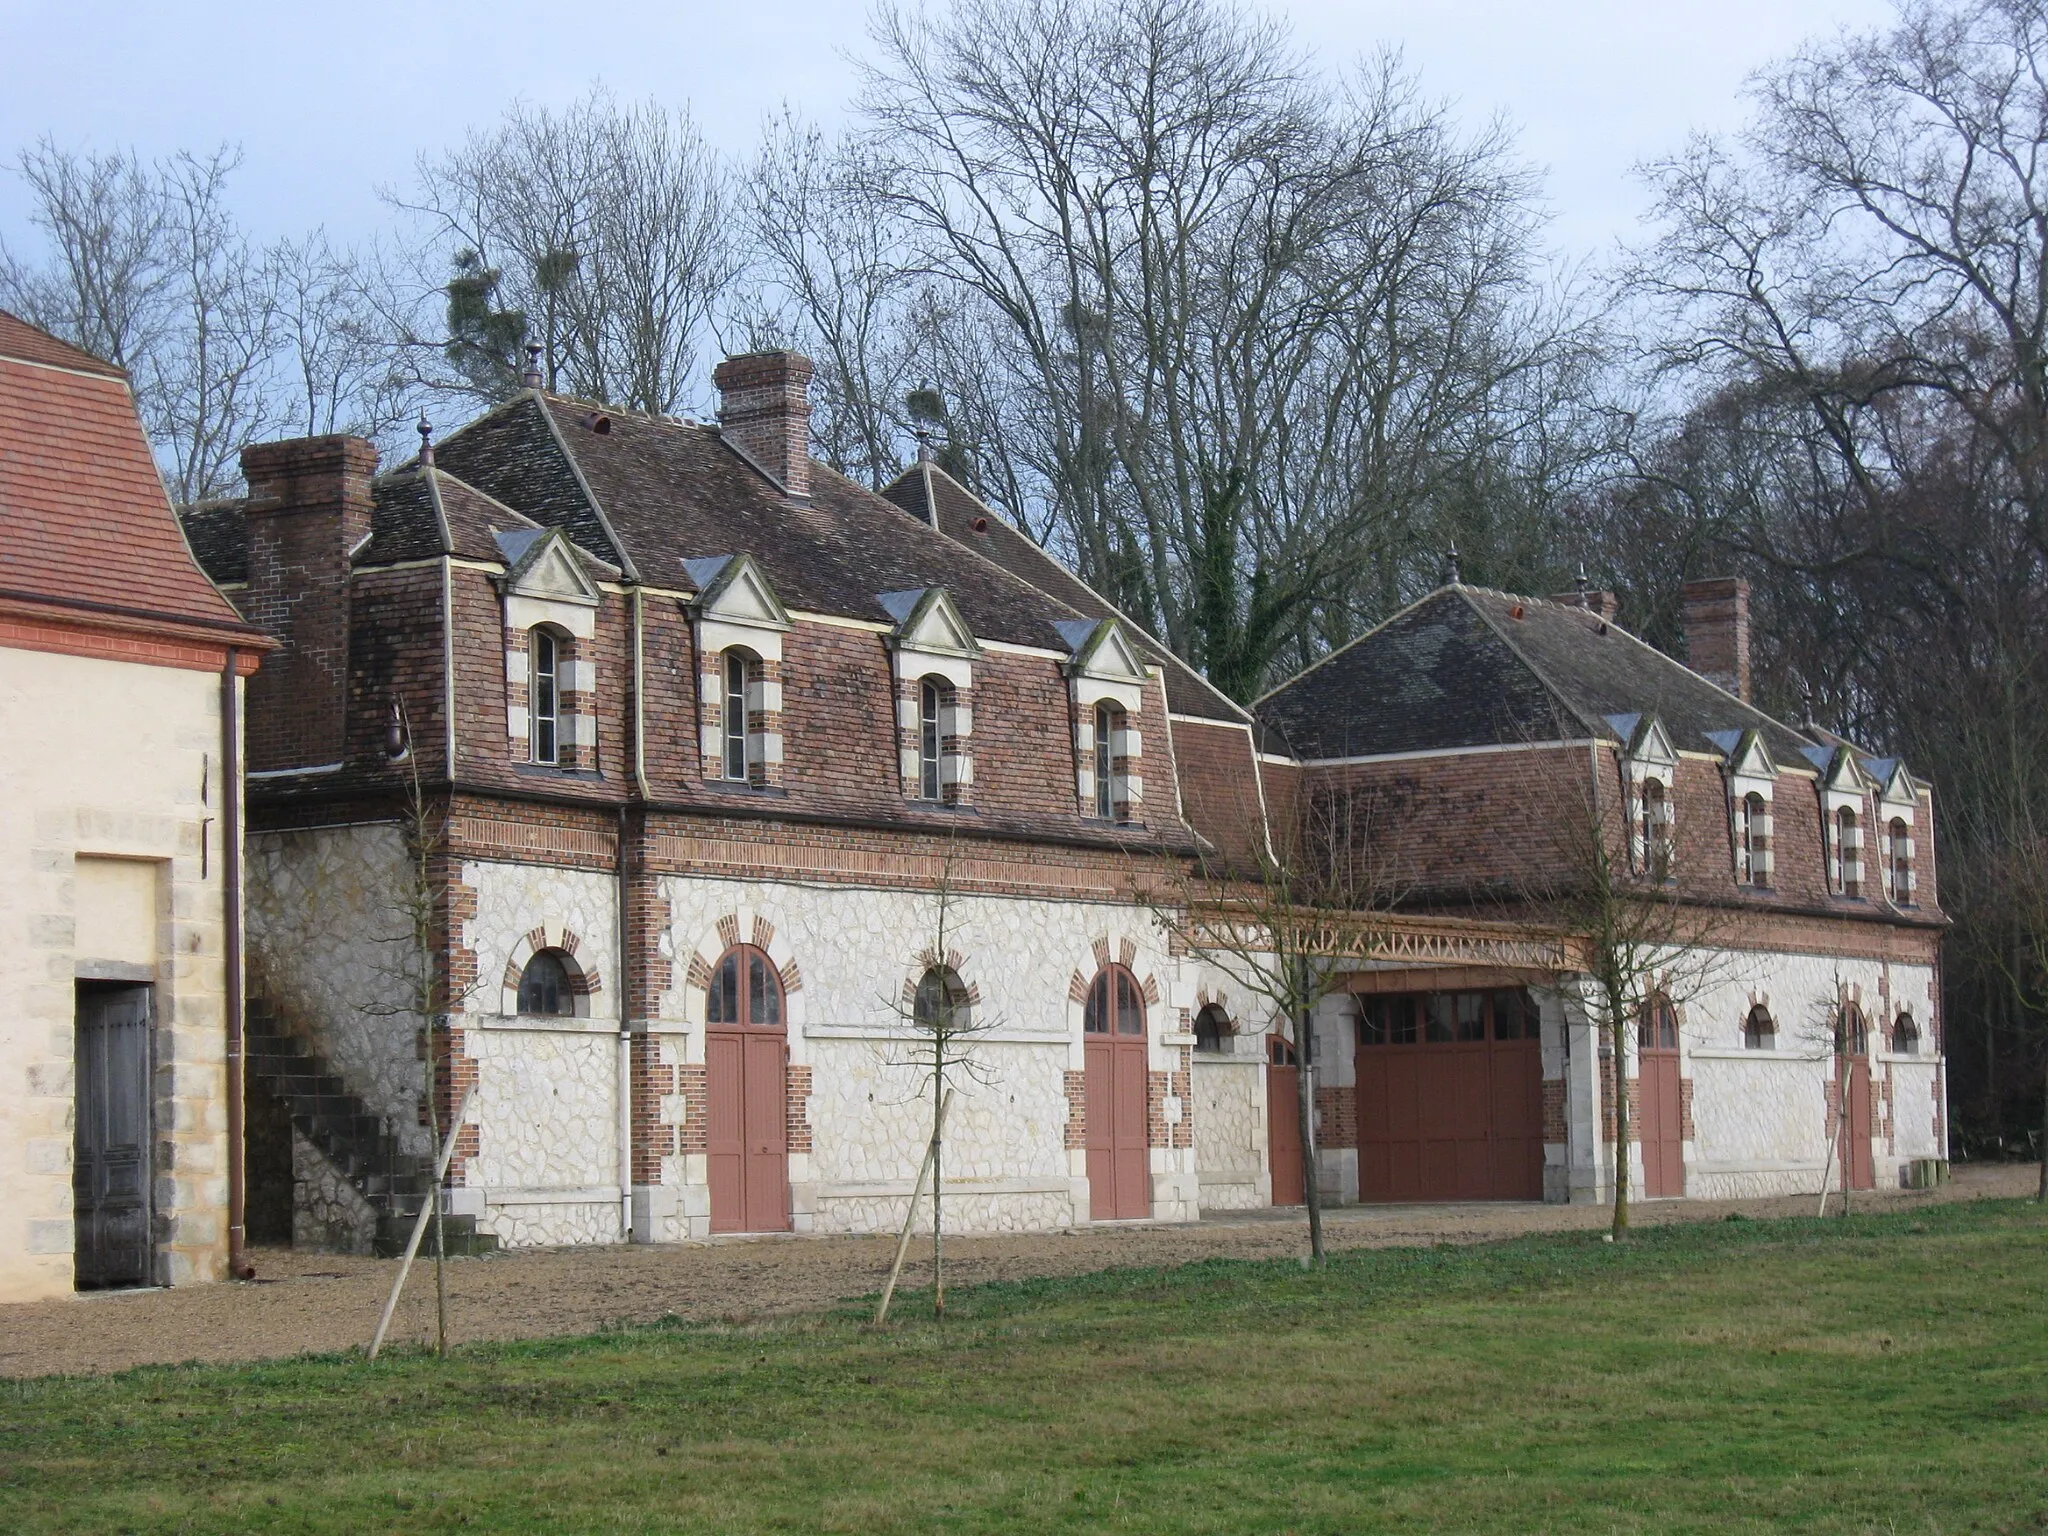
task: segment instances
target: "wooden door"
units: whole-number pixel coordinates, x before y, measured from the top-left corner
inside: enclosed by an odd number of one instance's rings
[[[1542,1198],[1541,1067],[1537,1014],[1520,988],[1452,993],[1379,995],[1361,999],[1356,1060],[1360,1198],[1366,1201],[1530,1200]]]
[[[1143,999],[1130,973],[1119,965],[1101,971],[1090,991],[1084,1022],[1086,1163],[1090,1189],[1090,1217],[1095,1220],[1140,1219],[1151,1215],[1148,1120],[1148,1063]]]
[[[1670,1001],[1657,996],[1647,1005],[1639,1029],[1638,1123],[1643,1170],[1643,1192],[1646,1198],[1672,1198],[1684,1195],[1681,1087],[1677,1021]]]
[[[1299,1071],[1294,1045],[1279,1036],[1270,1036],[1267,1075],[1267,1113],[1269,1132],[1269,1166],[1271,1178],[1271,1203],[1278,1207],[1304,1204],[1304,1161],[1299,1108]]]
[[[74,1155],[75,1283],[82,1288],[148,1284],[150,1277],[150,1146],[149,989],[145,986],[82,986],[76,1013]]]
[[[727,953],[715,969],[707,1000],[706,1077],[707,1099],[706,1145],[711,1203],[711,1230],[715,1233],[789,1230],[787,1151],[787,1041],[779,980],[763,952],[745,945]]]
[[[1839,1059],[1845,1113],[1842,1126],[1843,1145],[1841,1154],[1848,1173],[1849,1187],[1858,1190],[1874,1189],[1875,1181],[1872,1154],[1872,1098],[1870,1060],[1867,1054],[1850,1054]]]

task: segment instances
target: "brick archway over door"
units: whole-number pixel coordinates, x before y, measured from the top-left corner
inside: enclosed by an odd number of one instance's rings
[[[712,1232],[767,1232],[789,1230],[787,1033],[781,981],[764,951],[750,944],[731,947],[712,969],[706,1004],[707,1150]]]
[[[1084,1015],[1084,1049],[1086,1112],[1086,1160],[1090,1191],[1090,1215],[1093,1220],[1139,1219],[1151,1215],[1148,1119],[1148,1063],[1144,996],[1128,968],[1114,964],[1101,967],[1089,989]]]

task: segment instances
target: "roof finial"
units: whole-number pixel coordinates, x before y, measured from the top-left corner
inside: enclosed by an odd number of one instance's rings
[[[435,461],[432,437],[432,428],[423,407],[416,428],[420,441],[420,448],[418,462],[421,467],[432,467]]]
[[[1453,586],[1462,584],[1461,561],[1459,552],[1454,541],[1448,547],[1446,559],[1444,584]]]
[[[931,434],[927,428],[920,426],[913,430],[917,445],[917,463],[928,464],[935,461],[931,445]]]
[[[1590,580],[1584,560],[1581,556],[1576,575],[1576,588],[1579,608],[1591,609]]]
[[[522,378],[522,386],[529,389],[540,389],[543,385],[543,373],[540,360],[544,349],[539,342],[530,342],[526,344],[527,362]]]

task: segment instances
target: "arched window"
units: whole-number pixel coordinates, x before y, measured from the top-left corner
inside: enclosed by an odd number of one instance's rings
[[[556,635],[544,628],[536,628],[529,633],[529,736],[531,760],[536,763],[553,765],[559,762],[560,697],[559,692],[559,647]]]
[[[1741,803],[1738,830],[1738,879],[1741,883],[1760,887],[1770,884],[1771,862],[1769,852],[1770,820],[1769,806],[1761,794],[1753,791],[1745,795]]]
[[[915,991],[913,1017],[919,1027],[933,1033],[953,1033],[965,1028],[970,1021],[971,999],[969,991],[960,978],[950,967],[935,966],[926,970]]]
[[[1910,1055],[1917,1054],[1919,1050],[1919,1032],[1915,1021],[1909,1012],[1900,1012],[1893,1022],[1891,1036],[1891,1049],[1895,1054]]]
[[[1096,705],[1094,732],[1094,775],[1095,815],[1108,820],[1115,815],[1117,803],[1113,784],[1116,761],[1114,749],[1115,736],[1123,727],[1124,712],[1114,704],[1105,702]]]
[[[1911,904],[1913,899],[1912,857],[1913,847],[1910,829],[1903,818],[1894,818],[1888,825],[1887,867],[1890,886],[1890,899],[1897,905]]]
[[[1865,1056],[1868,1052],[1868,1025],[1859,1006],[1852,1000],[1843,1004],[1837,1016],[1836,1031],[1836,1048],[1838,1053],[1853,1056]]]
[[[728,950],[714,968],[707,996],[706,1019],[710,1025],[780,1027],[783,1021],[782,989],[778,973],[764,952],[748,944]]]
[[[544,949],[533,954],[521,972],[518,994],[518,1008],[521,1015],[564,1016],[575,1013],[574,987],[569,966],[561,951]]]
[[[1641,785],[1641,818],[1640,831],[1644,871],[1653,878],[1661,880],[1669,876],[1671,864],[1671,827],[1670,804],[1665,784],[1657,778],[1646,778]]]
[[[1220,1054],[1230,1051],[1230,1040],[1234,1032],[1226,1010],[1219,1004],[1211,1003],[1201,1008],[1194,1021],[1195,1051]]]
[[[1089,991],[1084,1012],[1084,1032],[1091,1034],[1114,1034],[1124,1036],[1142,1036],[1145,1031],[1144,1004],[1142,995],[1129,971],[1120,965],[1110,965],[1099,971]]]
[[[754,670],[751,658],[741,651],[731,650],[724,653],[721,716],[722,762],[723,778],[734,781],[747,781],[750,776],[748,716],[748,696]]]
[[[1758,1004],[1749,1011],[1743,1023],[1743,1043],[1746,1049],[1766,1050],[1775,1048],[1775,1022],[1765,1005]]]
[[[1842,806],[1835,813],[1835,867],[1837,891],[1844,896],[1860,898],[1862,881],[1861,862],[1861,835],[1856,812],[1848,806]]]
[[[920,798],[935,801],[943,797],[941,765],[943,741],[943,713],[946,701],[943,682],[928,677],[919,684],[918,794]]]
[[[1675,1050],[1679,1047],[1678,1026],[1675,1009],[1668,996],[1660,991],[1652,994],[1646,999],[1639,1016],[1638,1039],[1639,1049]]]

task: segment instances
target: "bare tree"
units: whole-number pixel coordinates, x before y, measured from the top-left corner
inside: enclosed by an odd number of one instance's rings
[[[906,980],[901,995],[882,999],[901,1027],[883,1048],[885,1062],[910,1069],[921,1083],[920,1097],[929,1100],[933,1284],[935,1317],[945,1316],[943,1255],[944,1119],[952,1089],[963,1080],[985,1086],[995,1080],[991,1067],[977,1054],[977,1047],[1002,1021],[979,1008],[979,995],[960,978],[970,930],[960,911],[954,872],[957,858],[949,847],[929,898],[929,922],[924,933],[926,942],[913,959],[916,980]]]
[[[310,435],[348,433],[374,439],[387,436],[409,416],[414,405],[386,315],[389,300],[379,291],[377,268],[351,251],[336,249],[318,229],[302,239],[280,241],[266,253],[278,354],[275,408],[279,426]]]
[[[1265,1003],[1293,1041],[1298,1065],[1298,1130],[1304,1158],[1304,1197],[1308,1218],[1311,1261],[1320,1266],[1326,1258],[1316,1136],[1314,1015],[1319,1004],[1342,987],[1346,972],[1384,952],[1389,935],[1387,915],[1399,898],[1375,827],[1378,797],[1332,781],[1303,787],[1271,815],[1248,798],[1235,819],[1227,849],[1219,848],[1163,879],[1156,861],[1134,862],[1131,883],[1134,898],[1145,903],[1171,945],[1226,974],[1236,986]]]
[[[417,311],[405,338],[422,378],[449,391],[491,395],[509,386],[447,364],[452,341],[451,279],[489,273],[489,302],[543,348],[547,387],[648,412],[673,413],[697,385],[700,358],[719,306],[741,267],[735,201],[728,172],[683,109],[622,105],[598,87],[561,112],[519,102],[490,130],[473,132],[460,148],[420,160],[413,194],[388,199],[417,222],[410,263]]]

